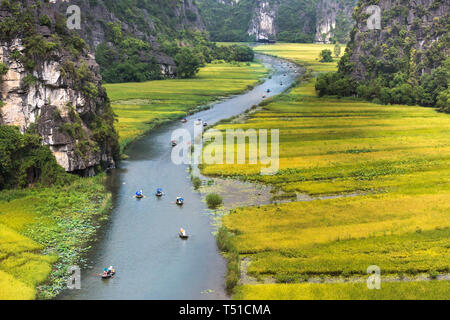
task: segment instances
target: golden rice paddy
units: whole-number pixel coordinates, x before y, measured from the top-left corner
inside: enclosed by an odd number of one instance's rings
[[[396,282],[382,284],[382,290],[370,291],[364,284],[356,283],[318,284],[300,283],[309,277],[333,278],[367,277],[366,270],[369,265],[379,265],[383,277],[394,277],[445,274],[450,273],[450,116],[428,108],[401,105],[385,106],[350,99],[316,98],[313,80],[301,85],[263,105],[248,117],[245,123],[222,123],[215,129],[280,129],[280,170],[276,175],[260,176],[261,164],[251,165],[214,164],[202,166],[202,172],[206,175],[231,177],[270,184],[277,190],[296,195],[299,200],[313,196],[314,201],[299,201],[238,209],[223,218],[223,225],[234,234],[233,242],[241,256],[251,260],[247,273],[260,281],[275,279],[275,284],[248,285],[243,283],[235,289],[235,299],[428,299],[449,297],[450,289],[448,281]],[[317,72],[333,70],[337,64],[322,64],[316,60],[323,45],[279,44],[259,46],[255,50],[298,62]]]

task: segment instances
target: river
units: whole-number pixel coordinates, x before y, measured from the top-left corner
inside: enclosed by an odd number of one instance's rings
[[[267,89],[271,88],[270,96],[282,93],[298,76],[298,69],[291,64],[276,58],[259,55],[257,56],[268,68],[273,69],[272,78],[266,78],[264,83],[245,93],[215,104],[212,108],[190,116],[186,124],[182,124],[178,121],[167,124],[153,131],[131,145],[127,150],[129,158],[110,174],[108,185],[113,195],[113,208],[108,222],[101,229],[87,259],[89,267],[83,269],[81,275],[81,290],[65,290],[57,299],[79,300],[130,299],[142,300],[152,299],[185,300],[200,299],[228,299],[223,282],[226,271],[226,262],[218,251],[213,233],[212,219],[199,193],[193,189],[186,165],[177,166],[171,162],[171,135],[174,130],[184,127],[193,132],[195,119],[200,118],[210,124],[241,113],[262,101]],[[111,264],[117,271],[115,278],[104,280],[95,275]],[[187,241],[181,240],[177,234],[180,227],[184,227],[191,236]],[[146,198],[138,200],[132,196],[139,189],[145,190]],[[165,194],[160,200],[153,195],[157,187],[163,187]],[[186,203],[181,207],[176,205],[175,200],[178,195],[182,195]]]

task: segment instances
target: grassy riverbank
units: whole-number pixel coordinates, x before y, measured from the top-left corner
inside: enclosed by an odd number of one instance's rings
[[[101,220],[105,218],[110,202],[110,194],[106,192],[103,181],[105,177],[100,176],[93,178],[75,178],[71,185],[48,188],[33,188],[25,190],[0,191],[0,300],[11,299],[30,299],[41,298],[46,299],[54,297],[59,291],[65,287],[67,276],[67,267],[73,265],[81,265],[80,256],[89,249],[88,243],[94,237]]]
[[[162,123],[180,118],[199,109],[212,102],[222,97],[238,94],[255,86],[268,71],[264,66],[259,63],[212,63],[202,68],[195,79],[178,79],[146,82],[140,83],[109,84],[105,85],[115,113],[118,115],[118,121],[116,125],[119,135],[122,149],[131,142],[156,126]]]
[[[261,165],[212,165],[203,167],[203,173],[208,175],[231,176],[246,180],[267,183],[295,202],[237,209],[223,219],[223,225],[235,235],[231,240],[241,256],[251,260],[246,272],[258,282],[275,282],[275,284],[247,285],[236,287],[236,299],[320,299],[335,298],[344,299],[411,298],[428,299],[436,296],[431,290],[450,295],[450,287],[447,281],[429,281],[418,284],[390,283],[382,293],[371,293],[352,284],[299,284],[313,277],[323,279],[366,277],[367,266],[376,265],[381,268],[382,275],[396,278],[413,277],[423,274],[433,277],[450,272],[450,116],[426,108],[410,106],[383,106],[360,101],[336,99],[332,97],[317,98],[314,88],[314,79],[305,82],[287,93],[273,99],[251,114],[245,122],[240,121],[218,125],[215,129],[280,129],[280,171],[274,176],[259,176]],[[315,60],[322,46],[297,44],[259,46],[255,50],[290,59],[316,72],[333,69],[333,65],[323,66]],[[314,201],[295,201],[309,198]]]

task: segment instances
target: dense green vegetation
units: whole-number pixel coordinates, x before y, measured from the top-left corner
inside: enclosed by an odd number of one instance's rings
[[[333,62],[333,59],[331,50],[327,49],[321,51],[319,56],[320,58],[320,62]],[[338,56],[339,58],[339,55]]]
[[[198,0],[197,2],[200,9],[201,15],[206,25],[212,41],[235,41],[239,42],[254,41],[255,38],[248,35],[247,32],[255,7],[255,1],[251,0],[243,0],[233,6],[229,4],[225,4],[215,0]]]
[[[318,1],[302,0],[289,0],[287,1],[282,1],[279,6],[277,16],[275,22],[278,31],[277,40],[280,41],[298,43],[314,43],[316,27],[316,7]]]
[[[223,200],[221,196],[217,194],[213,193],[206,195],[206,199],[205,199],[209,209],[215,209],[222,204]]]
[[[2,0],[0,4],[1,8],[9,12],[10,16],[5,18],[0,21],[0,39],[6,42],[10,41],[20,34],[25,48],[23,56],[17,51],[17,59],[29,70],[34,70],[39,61],[47,59],[51,57],[53,53],[59,50],[67,50],[75,59],[85,54],[86,44],[76,33],[70,32],[66,27],[65,17],[56,13],[54,26],[52,22],[37,14],[44,5],[42,1],[36,1],[35,5],[30,5],[30,1],[26,0],[16,1]],[[52,37],[48,39],[44,39],[44,37],[37,32],[36,26],[44,24],[50,26],[55,31]]]
[[[357,28],[352,32],[352,39],[348,46],[347,51],[339,64],[339,72],[332,74],[324,74],[319,77],[316,87],[320,95],[355,96],[380,104],[403,104],[412,105],[417,104],[429,107],[437,107],[440,111],[450,112],[449,90],[450,72],[450,61],[448,57],[450,45],[450,23],[448,11],[442,16],[433,16],[435,9],[444,4],[439,1],[435,1],[427,8],[403,1],[393,1],[392,7],[383,12],[382,31],[375,30],[363,31]],[[366,16],[363,9],[369,4],[361,2],[354,15],[355,20],[359,21],[359,25],[363,27]],[[407,19],[410,9],[414,9],[415,17],[413,23],[409,24]],[[432,23],[423,23],[422,18],[426,16]]]
[[[88,243],[92,238],[100,224],[101,220],[106,218],[110,202],[110,194],[105,190],[103,176],[92,178],[80,178],[72,176],[71,183],[51,187],[41,188],[36,187],[23,190],[5,190],[0,192],[0,300],[18,299],[53,298],[66,286],[68,266],[80,265],[84,262],[80,258],[89,248]]]
[[[190,8],[189,2],[172,0],[168,1],[137,1],[121,0],[117,1],[105,0],[103,2],[109,10],[115,14],[120,20],[119,22],[108,22],[103,24],[106,39],[96,47],[96,59],[100,66],[103,79],[106,83],[139,82],[151,80],[157,80],[167,77],[191,78],[198,72],[199,67],[216,59],[243,61],[252,61],[253,59],[240,60],[237,56],[243,56],[240,52],[235,53],[218,48],[211,42],[207,41],[207,35],[203,30],[203,24],[194,3]],[[125,31],[121,22],[134,26]],[[90,5],[96,6],[95,2]],[[174,72],[176,64],[176,75]]]
[[[32,134],[21,134],[18,128],[2,125],[0,125],[0,190],[7,188],[26,187],[32,184],[37,184],[47,186],[57,183],[63,184],[71,180],[70,176],[57,164],[55,159],[48,146],[42,146],[40,137]]]
[[[137,82],[163,79],[164,76],[161,71],[161,67],[155,56],[149,43],[131,36],[122,34],[120,24],[108,23],[107,28],[111,31],[107,33],[109,42],[98,45],[96,52],[96,59],[100,66],[100,70],[104,81],[108,83]],[[253,50],[246,46],[237,45],[229,47],[217,46],[213,43],[206,40],[203,34],[197,31],[188,30],[184,34],[189,45],[187,46],[180,46],[176,40],[162,40],[161,51],[173,58],[177,68],[177,76],[180,78],[192,78],[198,72],[200,67],[205,64],[217,59],[229,61],[253,61],[254,55]]]
[[[100,66],[103,79],[106,82],[120,82],[143,81],[154,79],[159,79],[162,77],[160,68],[154,56],[149,52],[150,44],[137,38],[129,37],[123,37],[120,25],[109,24],[108,27],[115,31],[110,33],[110,43],[102,43],[97,47],[96,54],[96,60]],[[143,53],[147,62],[143,62]]]
[[[103,0],[106,7],[118,18],[122,21],[128,22],[136,25],[137,30],[143,33],[155,36],[159,36],[169,38],[181,39],[185,36],[183,34],[189,29],[199,25],[199,18],[192,8],[187,7],[187,1],[181,0],[160,0],[144,1],[122,0]],[[181,7],[185,7],[186,16],[175,14]],[[96,0],[91,0],[90,3],[95,5]],[[149,24],[150,18],[153,23]]]

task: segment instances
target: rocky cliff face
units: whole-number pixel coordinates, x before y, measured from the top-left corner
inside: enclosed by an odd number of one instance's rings
[[[255,37],[257,41],[273,39],[276,39],[277,30],[276,29],[275,21],[278,10],[278,3],[265,0],[261,0],[263,1],[258,1],[257,5],[255,9],[253,17],[248,30],[248,34]]]
[[[290,42],[330,42],[336,39],[341,42],[348,41],[353,22],[351,18],[353,7],[358,0],[226,0],[198,0],[202,9],[202,15],[214,40],[222,41],[266,40],[271,39]]]
[[[20,7],[3,7],[0,11],[0,20],[2,33],[0,33],[0,62],[9,69],[0,82],[1,101],[4,103],[0,110],[0,123],[19,127],[22,132],[26,131],[39,134],[44,144],[49,146],[57,161],[66,171],[79,173],[85,175],[93,175],[97,166],[114,167],[118,151],[117,136],[113,127],[114,118],[106,93],[102,87],[97,64],[92,54],[87,51],[82,42],[71,36],[67,29],[57,31],[56,22],[60,13],[42,2],[40,7],[32,9],[31,1],[23,1]],[[45,15],[49,20],[44,21],[49,25],[44,27],[38,21]]]
[[[190,29],[198,30],[202,32],[206,29],[194,0],[188,0],[178,1],[172,0],[145,2],[133,2],[125,0],[80,0],[62,1],[54,0],[51,4],[55,10],[64,13],[70,5],[77,5],[81,10],[81,29],[77,31],[80,35],[89,45],[94,52],[100,43],[108,43],[108,23],[120,24],[123,35],[129,35],[149,43],[152,49],[142,55],[155,57],[161,68],[161,73],[166,76],[174,76],[176,72],[176,66],[172,57],[161,51],[157,37],[161,34],[167,35],[172,32]]]
[[[450,20],[450,2],[439,0],[418,0],[414,1],[396,0],[381,0],[368,2],[360,1],[354,12],[354,17],[356,25],[351,34],[351,40],[348,44],[344,56],[340,59],[338,73],[320,74],[315,86],[320,95],[356,96],[380,104],[403,104],[412,105],[416,104],[429,107],[435,107],[444,112],[450,112],[450,93],[448,85],[450,81]]]
[[[349,74],[356,80],[369,80],[375,78],[379,75],[392,74],[398,71],[406,74],[416,80],[425,73],[429,73],[443,64],[444,60],[449,56],[450,49],[448,45],[449,38],[448,34],[449,24],[450,2],[437,0],[419,0],[413,1],[391,0],[381,0],[377,2],[381,10],[380,14],[381,20],[381,29],[375,30],[369,29],[368,19],[374,19],[367,11],[369,4],[361,0],[355,14],[356,24],[347,53],[342,62],[340,68],[342,72]]]
[[[331,43],[334,41],[345,43],[349,41],[349,35],[354,23],[352,16],[353,10],[357,3],[357,0],[319,0],[316,10],[316,20],[317,18],[316,29],[315,42],[320,43]]]

